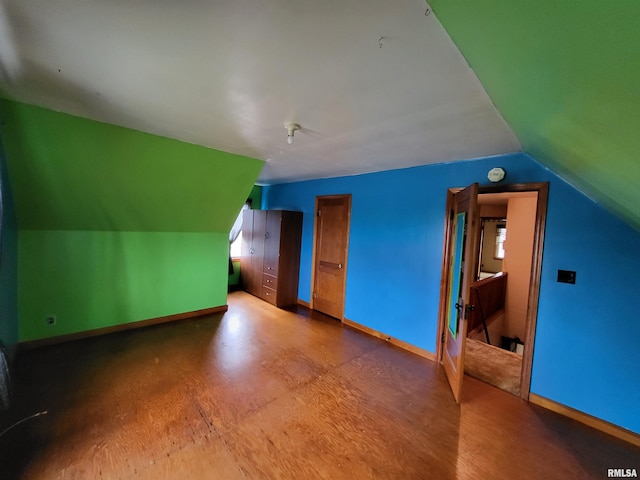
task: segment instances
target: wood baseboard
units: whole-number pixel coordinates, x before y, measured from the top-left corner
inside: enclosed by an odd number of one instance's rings
[[[386,341],[398,347],[435,362],[436,358],[435,354],[426,350],[403,341],[366,326],[345,318],[343,324],[368,334],[372,336]]]
[[[214,307],[160,317],[101,328],[63,335],[36,340],[21,342],[18,344],[19,349],[32,349],[71,341],[128,330],[142,328],[155,325],[223,312],[228,311],[228,305],[221,305],[223,306]]]
[[[568,417],[596,429],[632,444],[640,447],[640,435],[608,422],[572,408],[532,393],[529,396],[529,402]]]
[[[310,303],[303,300],[299,298],[297,300],[297,304],[307,308],[310,308]]]

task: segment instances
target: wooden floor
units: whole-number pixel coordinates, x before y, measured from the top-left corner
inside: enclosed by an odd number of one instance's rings
[[[340,479],[606,479],[608,468],[640,468],[640,449],[467,377],[461,407],[455,404],[441,369],[434,363],[300,307],[290,311],[279,310],[242,292],[231,293],[227,313],[28,351],[20,354],[14,377],[17,383],[15,420],[45,410],[49,413],[23,422],[0,438],[0,478],[38,479]]]

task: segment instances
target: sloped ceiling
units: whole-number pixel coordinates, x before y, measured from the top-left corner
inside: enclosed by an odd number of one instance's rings
[[[523,149],[640,230],[639,92],[640,78],[640,1],[622,0],[609,4],[593,0],[521,2],[490,0],[431,0],[435,15],[423,0],[315,2],[236,0],[169,2],[147,0],[106,2],[102,0],[3,0],[0,4],[0,96],[104,122],[266,161],[257,182],[265,184],[359,173],[500,154]],[[283,122],[299,122],[294,145],[287,145]]]
[[[432,0],[431,4],[440,20],[479,78],[496,106],[519,138],[524,150],[563,176],[576,186],[640,229],[640,2],[633,0],[606,2],[587,0],[576,2],[549,0],[526,2],[491,0]]]
[[[74,116],[7,100],[0,100],[0,130],[10,174],[19,228],[33,230],[128,231],[143,232],[209,232],[228,233],[241,205],[247,197],[262,167],[261,161]]]
[[[266,161],[258,181],[264,184],[375,171],[520,151],[519,142],[493,105],[475,75],[423,0],[358,0],[299,2],[288,0],[231,0],[171,2],[154,0],[120,1],[88,0],[4,0],[0,5],[0,95],[14,100]],[[284,122],[300,123],[294,145],[287,145]]]

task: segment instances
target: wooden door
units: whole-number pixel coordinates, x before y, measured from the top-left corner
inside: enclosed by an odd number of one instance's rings
[[[245,210],[243,214],[243,229],[241,263],[241,277],[245,290],[259,297],[262,283],[262,267],[264,247],[264,238],[266,219],[266,215],[264,211],[256,210]]]
[[[262,284],[262,275],[264,256],[266,225],[267,212],[263,210],[255,210],[253,217],[253,230],[252,245],[253,251],[251,269],[251,281],[252,289],[251,293],[257,296],[261,296]]]
[[[477,203],[478,187],[476,183],[455,194],[449,216],[449,230],[447,234],[450,244],[448,250],[450,263],[446,312],[446,320],[443,332],[444,343],[442,357],[442,363],[456,402],[460,404],[464,367],[465,340],[467,333],[467,315],[474,307],[469,304],[470,286],[475,278],[475,274],[478,244],[477,240],[479,225],[479,215]]]
[[[245,290],[251,292],[252,279],[253,239],[253,221],[254,211],[249,209],[243,211],[242,233],[241,256],[241,270],[240,274],[243,287]]]
[[[351,205],[351,195],[337,195],[335,196],[316,197],[316,207],[314,249],[312,308],[339,319],[343,319],[346,284],[346,272]]]
[[[283,216],[283,211],[271,210],[266,212],[265,230],[264,237],[264,250],[263,273],[275,276],[278,276],[278,269],[280,253],[280,242],[281,228]]]

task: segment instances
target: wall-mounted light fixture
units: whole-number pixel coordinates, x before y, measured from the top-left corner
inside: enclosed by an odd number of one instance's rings
[[[506,173],[504,169],[499,167],[494,167],[496,168],[493,168],[489,171],[487,176],[490,181],[496,183],[502,181],[505,177]]]
[[[284,126],[286,128],[288,133],[287,138],[287,142],[289,145],[293,144],[294,140],[294,133],[295,131],[300,129],[300,125],[295,123],[286,122],[285,121]]]

